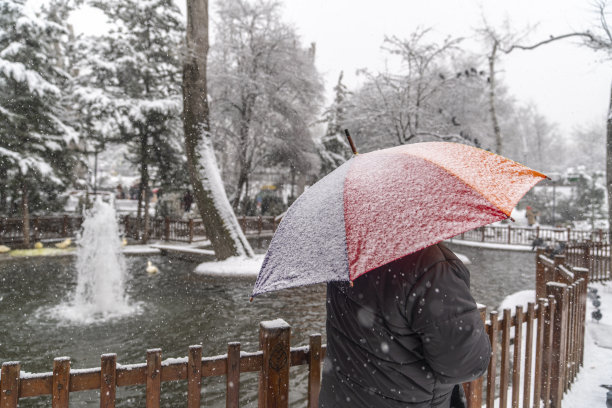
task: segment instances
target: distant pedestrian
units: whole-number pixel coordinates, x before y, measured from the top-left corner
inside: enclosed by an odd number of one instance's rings
[[[117,187],[117,191],[116,196],[117,199],[125,199],[125,193],[121,184],[120,183]]]
[[[536,222],[536,220],[537,212],[533,210],[534,209],[530,206],[527,206],[526,209],[526,215],[528,224],[530,227],[533,226]]]
[[[193,197],[190,191],[191,190],[186,190],[186,191],[183,197],[183,202],[184,210],[185,212],[189,212],[191,208],[191,206],[193,202]]]

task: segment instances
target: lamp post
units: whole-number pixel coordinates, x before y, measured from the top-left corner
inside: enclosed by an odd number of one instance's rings
[[[560,174],[555,172],[553,173],[548,173],[549,178],[551,179],[553,188],[552,197],[552,224],[553,228],[555,226],[556,218],[556,186],[557,182],[560,178]]]
[[[552,215],[552,222],[554,228],[555,226],[555,220],[556,202],[556,180],[554,179],[552,180],[553,186],[553,196]]]

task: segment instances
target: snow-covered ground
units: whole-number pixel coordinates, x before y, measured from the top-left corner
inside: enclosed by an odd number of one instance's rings
[[[585,338],[584,364],[571,388],[563,400],[563,406],[570,407],[606,407],[606,389],[601,387],[601,384],[612,384],[612,282],[588,285],[589,287],[596,288],[600,297],[602,318],[598,323],[591,318],[591,314],[595,309],[590,298],[587,302],[587,322]]]
[[[585,340],[584,364],[571,387],[564,397],[562,406],[571,408],[590,407],[606,407],[606,390],[600,384],[612,384],[612,282],[606,283],[589,284],[589,288],[596,288],[600,296],[602,319],[598,322],[591,318],[591,314],[595,309],[590,298],[587,302],[587,320]],[[521,304],[526,311],[527,303],[535,300],[535,291],[531,290],[516,292],[504,299],[499,309],[509,308],[514,311],[514,307]]]
[[[253,258],[235,257],[231,257],[226,260],[218,262],[214,261],[201,263],[196,267],[195,272],[199,274],[226,276],[257,276],[263,262],[265,254],[257,254]],[[471,263],[467,256],[455,253],[464,264],[469,264]]]

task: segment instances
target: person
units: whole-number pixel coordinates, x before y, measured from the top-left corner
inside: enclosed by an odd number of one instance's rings
[[[346,282],[330,282],[327,287],[327,346],[319,402],[321,408],[338,407],[417,408],[462,406],[455,403],[463,387],[455,385],[479,378],[487,369],[491,353],[490,343],[478,310],[469,288],[470,280],[469,272],[460,260],[442,244],[436,244],[371,271],[355,279],[352,287]]]
[[[526,209],[526,214],[525,214],[527,218],[528,226],[532,226],[535,224],[536,220],[537,213],[535,212],[531,206],[527,206]]]
[[[186,190],[186,191],[183,197],[183,202],[184,210],[185,212],[189,212],[191,208],[191,206],[193,202],[193,197],[190,190]]]

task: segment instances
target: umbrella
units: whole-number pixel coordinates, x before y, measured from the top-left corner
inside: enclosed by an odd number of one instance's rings
[[[253,290],[253,296],[275,290],[330,281],[352,281],[371,270],[466,231],[510,217],[511,211],[525,193],[546,176],[511,160],[484,150],[461,144],[445,142],[429,142],[398,146],[355,156],[306,190],[288,210],[271,241]]]

